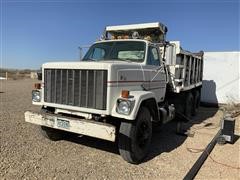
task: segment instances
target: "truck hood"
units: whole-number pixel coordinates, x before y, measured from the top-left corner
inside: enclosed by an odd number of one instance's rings
[[[146,79],[145,77],[147,73],[144,65],[138,63],[121,61],[109,61],[91,62],[87,61],[89,62],[56,62],[46,63],[42,65],[43,70],[46,69],[75,69],[96,70],[108,70],[108,82],[110,83],[114,83],[130,81],[142,81]]]
[[[114,66],[130,66],[128,67],[136,66],[134,67],[138,66],[139,68],[140,64],[132,62],[118,61],[100,61],[98,62],[86,61],[85,62],[81,61],[79,62],[54,62],[44,63],[42,66],[42,68],[46,69],[50,68],[48,69],[109,69]]]

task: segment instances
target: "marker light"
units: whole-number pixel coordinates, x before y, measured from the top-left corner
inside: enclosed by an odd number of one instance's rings
[[[121,93],[121,97],[124,98],[128,98],[129,96],[129,91],[127,90],[122,90]]]

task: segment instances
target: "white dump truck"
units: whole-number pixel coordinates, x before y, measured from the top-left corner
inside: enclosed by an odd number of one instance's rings
[[[167,27],[158,22],[154,23],[137,24],[114,26],[107,26],[100,40],[94,43],[86,53],[83,59],[79,62],[53,62],[42,64],[42,83],[36,83],[35,88],[32,92],[32,104],[41,106],[41,112],[25,112],[25,121],[35,124],[40,125],[45,136],[52,140],[59,140],[68,132],[89,136],[111,141],[117,141],[120,153],[125,161],[136,164],[142,162],[146,156],[150,146],[153,125],[161,125],[174,119],[179,120],[175,115],[180,114],[189,118],[196,113],[196,111],[199,106],[202,82],[203,66],[203,52],[193,53],[183,50],[178,41],[166,42]]]

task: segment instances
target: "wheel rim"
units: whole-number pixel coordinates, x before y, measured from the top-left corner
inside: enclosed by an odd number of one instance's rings
[[[141,148],[147,147],[146,146],[148,143],[150,136],[150,129],[149,125],[145,122],[142,122],[139,126],[138,130],[137,131],[137,138],[138,146]]]

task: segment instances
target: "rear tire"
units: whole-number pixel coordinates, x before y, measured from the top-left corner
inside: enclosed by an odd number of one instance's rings
[[[184,114],[187,118],[191,118],[194,106],[193,108],[193,96],[191,92],[189,92],[187,93],[185,99],[186,97],[185,103]]]
[[[194,100],[193,105],[192,114],[194,117],[197,113],[197,111],[200,105],[200,94],[199,90],[196,90],[194,94]]]
[[[53,141],[57,141],[62,140],[65,136],[66,133],[63,131],[56,129],[44,126],[42,126],[40,127],[41,133],[45,138],[46,138]]]
[[[152,135],[152,128],[151,115],[149,111],[146,107],[141,107],[139,110],[136,120],[132,123],[133,122],[121,122],[119,133],[119,140],[118,145],[120,154],[124,160],[125,160],[130,163],[134,164],[138,164],[142,162],[145,157],[147,156],[151,141]]]

